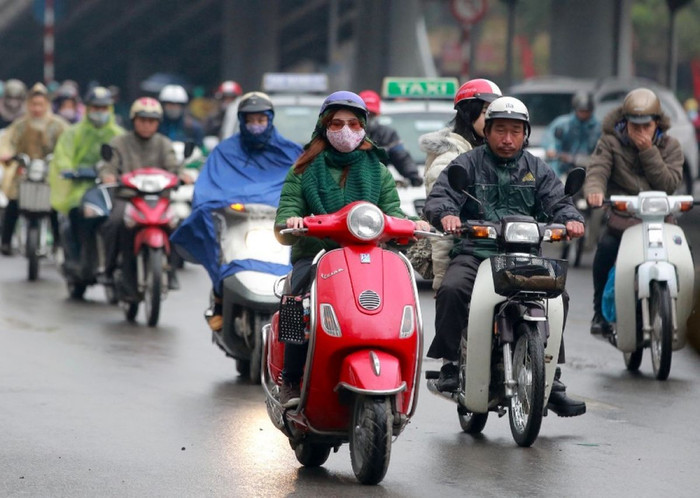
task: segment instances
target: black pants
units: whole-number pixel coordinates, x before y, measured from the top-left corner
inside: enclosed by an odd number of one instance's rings
[[[308,343],[300,344],[293,344],[285,343],[284,360],[284,367],[282,373],[282,378],[289,383],[297,383],[302,379],[305,360],[307,355]],[[311,280],[311,273],[312,259],[302,259],[294,262],[291,279],[291,293],[295,295],[300,295],[309,291]]]
[[[112,209],[108,218],[102,226],[102,232],[105,245],[106,271],[107,275],[112,275],[118,264],[120,255],[122,275],[120,283],[122,292],[127,298],[135,296],[137,291],[136,284],[136,258],[134,252],[134,231],[125,227],[123,219],[127,201],[120,199],[114,199]]]
[[[19,208],[17,200],[9,200],[7,207],[6,205],[2,226],[1,244],[8,246],[11,244],[13,234],[15,230],[16,224],[19,218]],[[58,219],[58,215],[56,211],[52,209],[50,213],[50,218],[55,247],[60,243],[60,235]]]
[[[593,263],[594,304],[594,312],[598,313],[602,315],[602,297],[609,273],[611,269],[615,264],[621,240],[620,236],[612,234],[607,229],[598,243]]]
[[[461,332],[466,329],[468,325],[469,304],[471,300],[475,279],[482,259],[472,255],[458,255],[451,260],[436,296],[436,313],[435,324],[436,334],[427,353],[427,357],[452,361],[459,361]],[[564,321],[563,326],[565,327],[568,313],[569,297],[565,291],[562,296],[564,311]],[[558,359],[558,363],[564,363],[565,359],[563,336]]]

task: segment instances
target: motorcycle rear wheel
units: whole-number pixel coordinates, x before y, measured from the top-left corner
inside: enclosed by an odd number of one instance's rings
[[[295,455],[299,463],[306,467],[317,467],[323,465],[327,460],[330,454],[331,446],[323,444],[311,443],[299,443],[294,449]]]
[[[388,468],[390,458],[392,437],[392,420],[390,398],[359,395],[355,397],[349,439],[352,468],[357,479],[363,484],[377,484],[383,479]]]
[[[538,436],[544,412],[545,384],[544,344],[537,328],[527,323],[521,323],[518,327],[517,340],[513,354],[513,377],[517,384],[513,396],[510,401],[509,417],[512,436],[517,444],[522,447],[528,447],[532,445]]]
[[[628,371],[633,372],[638,372],[642,361],[643,355],[643,348],[641,347],[635,351],[630,353],[623,353],[624,362]]]
[[[164,254],[161,248],[151,248],[142,254],[144,258],[145,280],[146,278],[144,302],[148,326],[153,327],[157,325],[159,318],[163,277],[163,265]]]
[[[28,261],[28,280],[33,281],[37,280],[39,272],[39,254],[38,254],[40,243],[39,223],[34,220],[28,222],[26,240],[26,254]]]
[[[671,366],[672,350],[673,329],[672,320],[672,301],[667,284],[664,282],[653,281],[651,288],[650,308],[651,334],[651,342],[650,346],[651,350],[652,363],[655,376],[658,380],[666,380],[669,375]]]

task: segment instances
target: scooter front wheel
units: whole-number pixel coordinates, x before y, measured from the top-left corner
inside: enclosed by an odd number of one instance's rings
[[[150,248],[147,252],[142,253],[144,258],[145,278],[145,292],[144,301],[147,320],[147,324],[152,327],[157,325],[159,318],[163,277],[164,254],[161,248]]]
[[[39,268],[39,254],[40,240],[39,223],[35,220],[30,220],[27,227],[26,244],[26,254],[28,261],[28,280],[34,281],[38,278]]]
[[[390,457],[392,432],[391,428],[392,422],[391,404],[389,398],[359,395],[355,397],[352,421],[349,438],[352,467],[356,477],[362,484],[377,484],[383,479],[388,468]]]
[[[464,432],[470,434],[478,434],[482,432],[488,420],[488,413],[477,413],[471,412],[462,406],[458,404],[458,414],[460,425],[463,431]]]
[[[510,404],[509,417],[512,436],[519,446],[528,447],[532,445],[538,436],[544,411],[545,387],[544,343],[536,327],[524,322],[518,326],[517,340],[513,354],[513,377],[517,385]]]
[[[667,284],[664,282],[653,281],[651,288],[650,310],[651,332],[651,351],[652,363],[655,376],[658,380],[666,380],[669,376],[671,365],[673,331],[672,322],[671,297]]]
[[[295,455],[299,463],[306,467],[317,467],[323,465],[327,460],[330,454],[331,446],[323,444],[319,444],[304,442],[296,445],[294,449]]]
[[[624,362],[628,371],[633,372],[638,372],[642,361],[643,355],[643,347],[639,347],[636,351],[629,353],[623,353]]]

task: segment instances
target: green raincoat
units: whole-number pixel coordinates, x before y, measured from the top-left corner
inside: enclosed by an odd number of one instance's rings
[[[101,159],[100,152],[101,145],[109,142],[115,137],[124,133],[124,129],[117,125],[112,111],[110,119],[103,127],[97,128],[85,117],[79,122],[71,126],[60,136],[53,153],[53,157],[50,165],[49,180],[51,187],[51,204],[53,208],[62,213],[68,213],[71,209],[79,206],[82,195],[95,184],[91,181],[84,181],[66,180],[61,177],[61,172],[68,170],[75,170],[82,168],[93,167]]]

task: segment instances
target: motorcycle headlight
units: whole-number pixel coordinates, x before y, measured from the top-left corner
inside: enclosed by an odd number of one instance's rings
[[[347,226],[352,235],[361,240],[369,241],[377,238],[383,232],[385,223],[384,216],[381,210],[372,204],[364,203],[358,205],[351,210],[347,219]]]
[[[535,244],[539,242],[540,236],[538,225],[536,223],[524,222],[516,222],[512,223],[507,223],[505,229],[505,241],[509,243],[526,243]]]
[[[670,208],[668,200],[666,197],[648,197],[641,200],[640,213],[644,215],[648,214],[665,215],[670,213]]]
[[[162,191],[169,184],[169,179],[167,176],[160,174],[145,174],[134,176],[131,181],[139,191],[146,193],[156,193]]]

